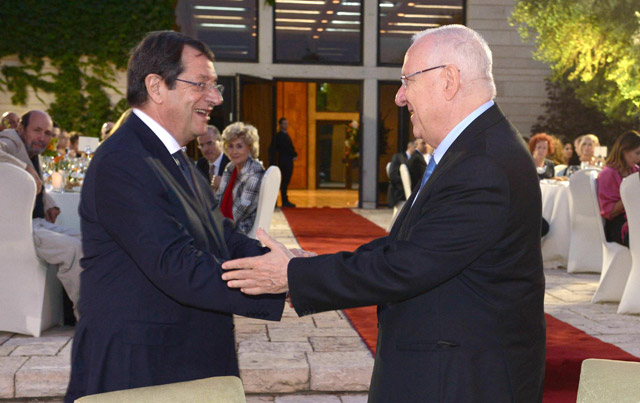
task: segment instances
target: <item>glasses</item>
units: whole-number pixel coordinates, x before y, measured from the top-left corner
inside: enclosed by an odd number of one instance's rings
[[[205,82],[198,83],[182,79],[176,78],[177,81],[179,81],[193,85],[199,87],[199,92],[203,93],[204,92],[208,90],[209,91],[217,90],[221,97],[224,90],[224,86],[220,84],[213,84],[203,83]]]
[[[448,65],[441,65],[437,66],[418,71],[407,75],[401,75],[401,82],[403,87],[406,88],[407,86],[407,79],[426,72],[437,69],[446,67]]]

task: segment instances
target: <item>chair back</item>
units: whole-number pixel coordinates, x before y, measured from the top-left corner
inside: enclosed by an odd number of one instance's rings
[[[635,173],[623,179],[620,189],[621,198],[626,212],[629,229],[629,246],[632,264],[631,271],[622,296],[618,309],[618,313],[640,314],[640,180],[639,173]]]
[[[267,169],[262,178],[259,191],[256,218],[253,226],[247,235],[252,238],[257,239],[256,234],[259,227],[269,231],[270,226],[281,182],[281,172],[278,166],[273,165]]]
[[[0,163],[0,307],[0,330],[39,336],[42,330],[60,323],[62,318],[62,291],[61,286],[55,276],[55,269],[49,267],[37,257],[33,238],[32,215],[36,193],[36,183],[27,171],[9,163]]]
[[[554,170],[554,176],[558,176],[560,172],[567,168],[567,165],[565,164],[557,164],[559,165],[555,165]]]
[[[412,190],[411,185],[411,181],[409,171],[407,165],[403,163],[403,164],[400,165],[399,170],[406,200],[410,198]]]
[[[220,376],[196,380],[117,391],[91,395],[77,399],[75,403],[119,403],[123,402],[132,403],[173,403],[177,402],[200,403],[246,403],[245,393],[240,378],[233,376]]]
[[[386,173],[388,178],[390,179],[390,172],[391,162],[388,162],[386,165]]]
[[[578,389],[577,403],[625,402],[638,402],[640,394],[640,363],[634,362],[600,359],[585,359],[582,364]]]
[[[604,235],[603,222],[600,215],[597,197],[597,191],[592,184],[598,176],[598,170],[580,170],[571,176],[569,182],[570,193],[571,227],[570,244],[567,271],[571,273],[580,272],[587,272],[600,273],[602,269],[602,244]]]

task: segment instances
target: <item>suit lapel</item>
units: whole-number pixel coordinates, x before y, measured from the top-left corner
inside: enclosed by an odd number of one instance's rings
[[[451,145],[435,168],[432,174],[422,190],[417,194],[418,186],[414,190],[410,198],[405,204],[391,231],[390,236],[393,240],[397,236],[399,231],[417,221],[421,206],[425,204],[428,200],[434,185],[438,179],[442,176],[463,157],[467,151],[466,143],[476,135],[483,132],[489,127],[494,125],[505,118],[498,106],[495,104],[479,116],[467,126],[455,141]]]

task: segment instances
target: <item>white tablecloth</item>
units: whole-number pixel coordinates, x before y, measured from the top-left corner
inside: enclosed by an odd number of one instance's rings
[[[550,228],[548,234],[542,238],[542,256],[546,267],[561,265],[566,267],[568,259],[570,240],[570,201],[569,182],[548,181],[544,180],[540,182],[542,198],[542,216],[548,221]]]
[[[54,200],[60,209],[61,211],[60,215],[57,217],[56,224],[80,231],[80,220],[78,212],[78,208],[80,200],[80,193],[75,191],[56,192],[51,190],[47,192]]]

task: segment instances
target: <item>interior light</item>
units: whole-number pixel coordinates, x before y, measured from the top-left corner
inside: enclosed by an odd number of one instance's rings
[[[360,2],[350,2],[344,1],[340,4],[344,6],[359,6],[361,5]]]
[[[320,21],[322,22],[320,23],[326,23],[329,21],[325,19],[324,19]]]
[[[360,30],[356,29],[338,28],[327,28],[326,31],[329,32],[360,32]]]
[[[298,14],[310,14],[315,15],[320,14],[320,11],[314,10],[303,10],[283,9],[276,9],[275,12],[278,13]]]
[[[319,32],[321,32],[325,29],[323,28],[319,27],[321,28],[317,28],[318,33]]]
[[[389,30],[385,33],[388,34],[395,34],[412,35],[417,33],[421,31],[398,30]]]
[[[423,8],[442,9],[461,10],[462,10],[462,6],[439,5],[419,5],[415,4],[413,5],[417,8]]]
[[[394,4],[393,3],[385,2],[384,3],[380,3],[379,5],[380,7],[384,7],[389,8],[394,7]]]
[[[436,27],[440,26],[439,24],[429,23],[406,22],[390,22],[389,25],[396,26],[411,26],[432,27]]]
[[[316,20],[314,19],[304,19],[284,18],[276,18],[275,21],[278,22],[283,22],[302,23],[316,23]]]
[[[211,6],[207,6],[198,5],[194,6],[194,9],[199,10],[203,10],[224,11],[231,11],[242,12],[246,11],[246,8],[240,7],[229,7]]]
[[[317,35],[313,35],[312,37],[313,39],[317,39],[320,37]]]
[[[398,15],[399,17],[410,18],[422,18],[435,19],[440,18],[447,19],[451,19],[454,17],[450,15],[425,14],[403,14],[399,13]]]
[[[306,31],[310,31],[313,29],[310,27],[304,27],[286,26],[276,26],[275,29],[278,30],[293,30]]]
[[[230,20],[241,20],[244,18],[240,16],[226,16],[208,15],[204,15],[198,14],[200,15],[194,15],[195,18],[202,19],[209,19]]]
[[[222,28],[241,29],[246,29],[248,25],[240,24],[232,24],[212,23],[202,23],[198,25],[202,26],[200,27],[213,28]]]
[[[339,16],[360,16],[360,12],[352,12],[338,11],[337,14]]]
[[[332,20],[331,23],[334,24],[340,24],[345,25],[343,24],[359,25],[360,23],[360,21],[354,21],[336,20]]]
[[[326,1],[322,1],[302,0],[276,0],[277,5],[278,4],[295,4],[316,5],[324,5]]]

